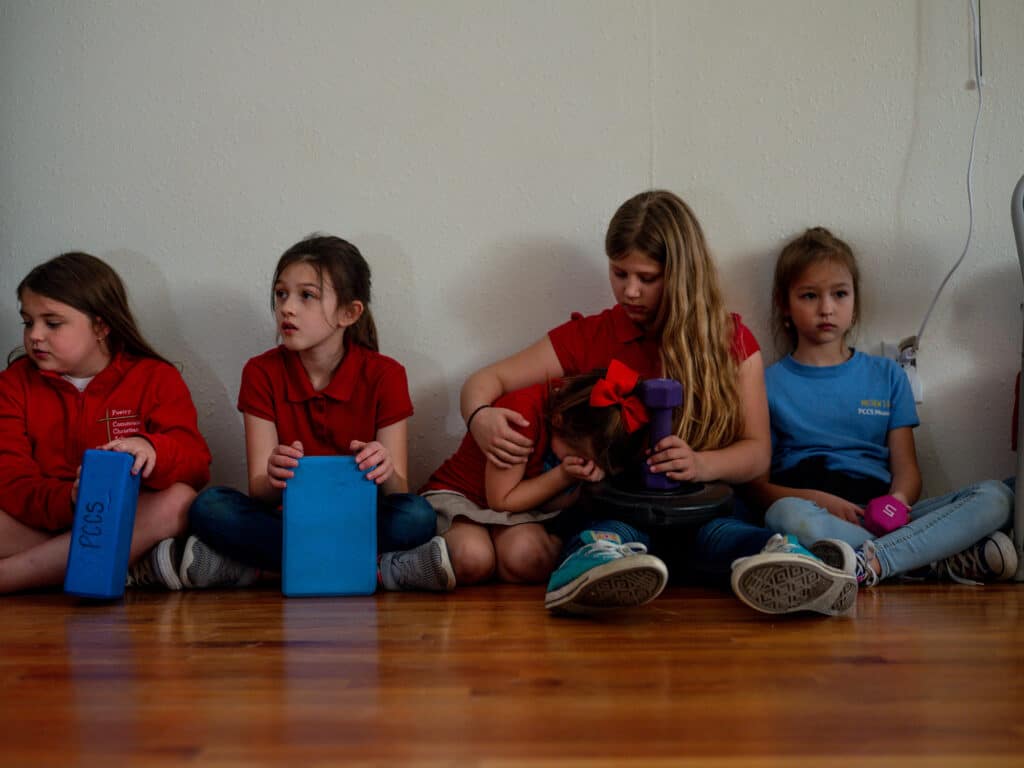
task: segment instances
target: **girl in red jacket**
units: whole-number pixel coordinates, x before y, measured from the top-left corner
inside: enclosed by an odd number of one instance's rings
[[[63,583],[82,455],[88,447],[123,452],[135,457],[132,472],[142,477],[131,548],[129,583],[181,589],[174,537],[184,532],[189,504],[209,478],[210,452],[197,427],[197,414],[189,392],[178,371],[151,348],[136,326],[121,279],[109,265],[94,256],[72,251],[33,268],[17,288],[24,328],[24,351],[0,375],[0,594]]]

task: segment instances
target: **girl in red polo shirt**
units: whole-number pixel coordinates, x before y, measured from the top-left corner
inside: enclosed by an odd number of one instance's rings
[[[500,468],[488,461],[468,432],[456,453],[431,476],[421,492],[436,510],[455,578],[450,587],[480,583],[494,577],[506,582],[538,583],[550,577],[563,542],[542,523],[577,501],[581,482],[600,482],[607,472],[617,471],[642,455],[646,410],[634,392],[640,377],[619,361],[612,361],[607,373],[592,373],[527,387],[499,398],[497,404],[514,412],[530,423],[521,429],[535,447],[527,461]],[[633,565],[645,564],[665,577],[663,564],[654,558],[639,558]],[[387,585],[387,554],[380,569]]]
[[[255,580],[261,570],[281,571],[283,530],[280,509],[283,490],[303,455],[354,455],[359,468],[378,484],[383,494],[378,507],[378,546],[384,551],[409,549],[428,543],[405,557],[440,560],[438,541],[430,546],[436,524],[433,509],[421,498],[407,492],[407,421],[413,412],[403,365],[379,353],[375,324],[369,309],[371,278],[370,267],[355,246],[334,236],[313,236],[289,248],[280,258],[273,276],[272,304],[282,344],[248,361],[243,371],[237,408],[244,413],[248,474],[248,495],[227,487],[211,488],[199,495],[189,512],[192,535],[186,543],[180,574],[185,587],[243,586]]]
[[[136,458],[131,471],[142,476],[131,547],[129,583],[181,589],[174,537],[185,530],[187,510],[196,493],[209,479],[210,452],[197,427],[197,415],[189,392],[178,371],[153,350],[136,327],[120,277],[104,262],[85,253],[66,253],[32,269],[17,288],[24,328],[24,356],[17,357],[0,377],[0,593],[62,584],[68,556],[78,473],[84,449],[97,448],[128,453]]]
[[[651,448],[647,461],[653,470],[679,481],[744,483],[764,473],[770,464],[771,447],[763,362],[756,340],[738,317],[725,309],[716,269],[701,228],[691,209],[671,191],[657,190],[641,193],[622,204],[609,223],[605,244],[611,286],[617,305],[588,318],[576,315],[527,349],[473,374],[462,388],[461,405],[473,436],[490,462],[502,467],[526,461],[533,443],[520,432],[527,420],[515,412],[492,404],[501,394],[538,382],[607,365],[615,357],[645,377],[670,377],[682,383],[684,403],[675,411],[677,431]],[[638,568],[633,555],[650,542],[646,534],[618,521],[599,521],[571,538],[562,552],[562,563],[549,580],[546,604],[551,609],[575,611],[638,605],[656,597],[662,586],[645,568]],[[683,558],[692,569],[726,587],[733,559],[761,552],[772,533],[735,518],[719,518],[698,531],[694,549]]]

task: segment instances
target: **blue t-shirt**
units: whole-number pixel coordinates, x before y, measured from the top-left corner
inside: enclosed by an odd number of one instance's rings
[[[916,427],[919,423],[913,397],[904,371],[892,360],[854,351],[852,357],[841,365],[820,367],[801,364],[788,356],[768,368],[765,375],[771,422],[772,448],[772,475],[787,470],[808,458],[823,457],[827,469],[850,475],[876,478],[884,482],[891,482],[887,441],[889,431],[903,427]]]

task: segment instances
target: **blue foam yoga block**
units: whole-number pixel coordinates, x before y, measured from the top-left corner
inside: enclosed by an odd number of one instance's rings
[[[323,596],[372,594],[376,588],[377,537],[376,532],[377,488],[356,465],[353,456],[318,456],[300,458],[292,478],[287,481],[283,499],[284,532],[283,537],[282,590],[286,596]]]
[[[65,592],[78,596],[105,599],[122,597],[125,587],[130,549],[141,477],[130,473],[135,458],[131,454],[90,449],[85,451],[73,523],[64,588]]]

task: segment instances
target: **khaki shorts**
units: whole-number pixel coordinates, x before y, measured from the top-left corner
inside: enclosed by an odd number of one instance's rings
[[[464,517],[472,521],[487,525],[499,525],[508,526],[534,522],[539,522],[553,518],[559,514],[558,510],[547,512],[523,512],[513,513],[482,508],[458,492],[434,490],[423,493],[423,497],[430,503],[437,513],[436,534],[441,535],[448,531],[456,517]]]

